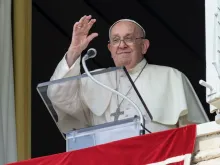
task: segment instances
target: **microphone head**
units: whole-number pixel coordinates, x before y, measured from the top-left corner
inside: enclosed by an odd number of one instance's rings
[[[210,84],[209,84],[203,80],[201,80],[200,79],[199,84],[205,87],[210,89],[212,92],[213,88]]]
[[[94,58],[95,57],[97,53],[96,49],[92,48],[90,48],[87,52],[88,57],[90,58]]]

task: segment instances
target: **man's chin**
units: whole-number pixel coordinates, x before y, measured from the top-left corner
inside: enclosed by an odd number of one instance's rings
[[[131,62],[129,59],[129,61],[127,60],[122,60],[124,61],[121,61],[117,63],[114,64],[118,67],[128,66]]]

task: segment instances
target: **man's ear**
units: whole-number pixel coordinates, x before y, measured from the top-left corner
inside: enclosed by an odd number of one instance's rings
[[[143,39],[142,50],[142,54],[146,54],[147,51],[150,45],[150,43],[148,39]]]
[[[111,44],[109,42],[107,46],[109,51],[111,52]]]

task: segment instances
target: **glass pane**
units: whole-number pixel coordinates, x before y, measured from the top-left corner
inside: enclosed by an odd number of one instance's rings
[[[77,130],[83,128],[91,127],[102,124],[110,123],[116,121],[125,120],[131,118],[135,116],[139,116],[137,111],[132,103],[111,91],[101,86],[95,82],[89,77],[85,74],[80,75],[72,77],[65,78],[58,80],[42,83],[37,86],[38,91],[47,108],[54,120],[61,133],[66,133],[72,130]],[[147,108],[135,86],[125,68],[117,68],[112,68],[96,71],[91,73],[96,80],[109,87],[121,93],[126,96],[134,103],[138,106],[144,116],[146,123],[150,122],[152,118]]]

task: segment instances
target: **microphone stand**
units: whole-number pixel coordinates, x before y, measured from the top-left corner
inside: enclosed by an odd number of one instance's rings
[[[96,83],[110,91],[120,96],[132,104],[138,113],[140,118],[141,127],[142,129],[140,131],[140,135],[144,135],[145,133],[145,128],[144,130],[145,124],[145,120],[141,111],[137,105],[131,100],[127,97],[119,92],[103,84],[95,79],[90,73],[86,65],[85,61],[89,59],[90,58],[94,58],[96,55],[96,50],[94,49],[89,49],[85,55],[82,59],[82,64],[84,69],[86,73],[91,79],[92,80]]]

